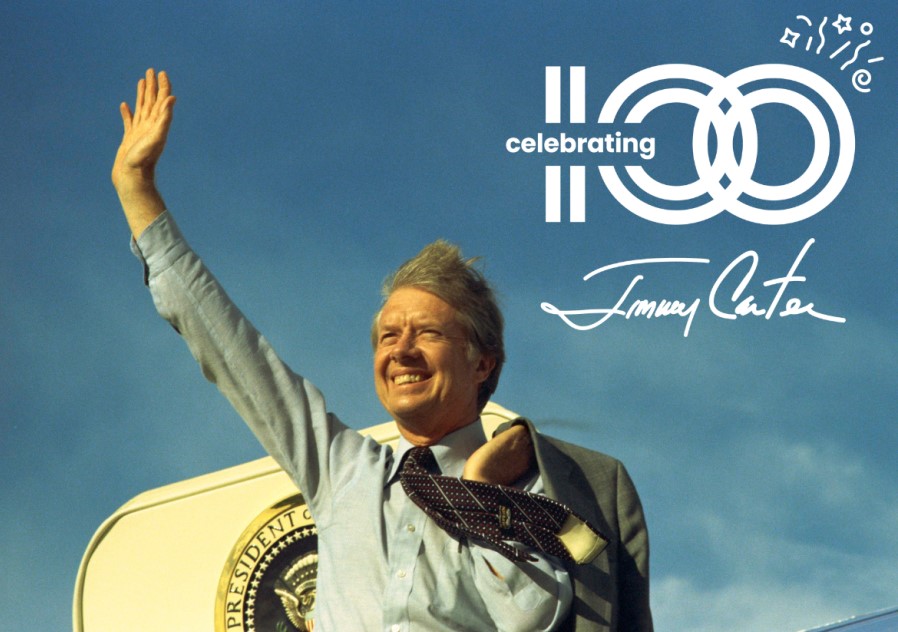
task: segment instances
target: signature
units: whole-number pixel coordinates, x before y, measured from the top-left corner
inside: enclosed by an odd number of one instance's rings
[[[775,293],[769,303],[762,303],[752,294],[745,294],[755,275],[759,259],[758,253],[750,249],[734,259],[718,276],[707,297],[708,308],[715,317],[731,320],[749,316],[770,319],[774,316],[783,317],[803,315],[835,323],[844,323],[847,319],[817,311],[813,302],[806,302],[794,295],[794,284],[806,282],[806,277],[797,274],[800,263],[815,241],[812,237],[806,242],[786,275],[764,281],[762,285],[766,288],[775,287]],[[541,307],[546,313],[557,316],[567,325],[578,330],[590,330],[603,324],[614,316],[621,316],[626,319],[643,317],[647,319],[655,318],[676,317],[685,319],[683,337],[688,337],[695,316],[701,304],[701,297],[682,300],[674,298],[648,299],[631,297],[639,283],[646,277],[636,273],[613,307],[563,310],[548,302],[541,303]],[[584,282],[614,269],[636,266],[647,266],[667,264],[710,264],[710,260],[703,258],[650,258],[619,262],[600,267],[584,276]],[[718,296],[724,283],[738,278],[738,270],[747,264],[747,268],[729,298]],[[785,298],[787,290],[791,290],[789,297]]]

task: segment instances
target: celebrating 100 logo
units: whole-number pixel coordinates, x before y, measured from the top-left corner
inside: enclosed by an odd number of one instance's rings
[[[697,178],[688,184],[669,184],[656,180],[641,165],[624,165],[630,184],[641,191],[641,196],[633,193],[614,165],[600,165],[597,170],[609,191],[622,206],[643,219],[662,224],[690,224],[703,221],[725,211],[751,223],[781,225],[805,220],[830,205],[845,185],[853,164],[855,149],[854,127],[847,105],[839,93],[822,77],[804,68],[782,64],[755,65],[724,76],[703,67],[685,64],[663,64],[639,71],[620,83],[606,100],[598,117],[598,124],[614,123],[628,99],[651,84],[676,80],[704,85],[710,89],[704,93],[689,87],[661,87],[639,98],[624,115],[623,123],[642,123],[647,115],[668,104],[684,104],[696,108],[691,145]],[[784,104],[804,116],[813,134],[813,153],[804,171],[791,182],[778,185],[763,184],[753,179],[758,157],[758,131],[752,109],[765,104]],[[655,154],[654,138],[633,138],[617,133],[596,137],[557,136],[538,134],[536,138],[508,138],[505,148],[511,153],[638,153],[644,159],[651,159]],[[791,87],[759,87],[751,91],[743,91],[752,83],[774,81],[797,84],[815,92],[830,109],[838,137],[838,151],[834,167],[827,172],[834,146],[825,116],[816,103]],[[570,222],[585,222],[585,166],[574,165],[569,167]],[[561,123],[561,67],[546,67],[546,124]],[[547,165],[546,170],[546,222],[561,222],[561,166]],[[585,123],[585,67],[570,67],[570,123]],[[779,204],[775,210],[756,207],[746,201],[746,197]],[[712,126],[717,144],[714,157],[709,154]],[[740,156],[736,156],[736,129],[742,142]],[[819,187],[810,197],[804,195],[814,187]],[[820,186],[821,178],[829,178]]]

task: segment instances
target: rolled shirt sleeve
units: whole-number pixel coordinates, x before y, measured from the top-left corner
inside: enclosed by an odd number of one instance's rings
[[[233,303],[216,279],[186,242],[172,216],[167,212],[156,219],[132,245],[132,249],[145,264],[145,278],[157,310],[182,336],[207,379],[215,384],[241,416],[269,454],[295,480],[313,509],[335,493],[330,487],[331,476],[321,474],[330,473],[334,458],[349,453],[352,457],[343,460],[350,464],[358,460],[378,460],[377,444],[348,428],[327,410],[324,396],[312,383],[292,371],[280,358],[269,343]],[[337,478],[345,478],[352,473],[341,472]]]

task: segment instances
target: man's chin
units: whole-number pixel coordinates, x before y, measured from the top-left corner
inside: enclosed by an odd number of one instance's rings
[[[413,435],[419,437],[432,437],[437,434],[440,423],[439,419],[435,414],[431,407],[418,406],[420,407],[411,407],[397,408],[390,411],[392,417],[406,437]]]
[[[433,423],[433,415],[416,408],[417,409],[394,409],[391,413],[392,417],[400,427],[415,431],[426,429],[428,422]]]

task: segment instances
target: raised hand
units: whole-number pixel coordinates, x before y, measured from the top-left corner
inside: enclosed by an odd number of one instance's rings
[[[145,78],[138,82],[136,100],[133,114],[127,103],[121,103],[120,108],[124,129],[123,137],[116,156],[111,175],[133,234],[136,238],[164,209],[164,204],[155,185],[155,167],[163,151],[172,120],[175,98],[171,93],[171,84],[165,72],[160,72],[157,76],[153,69],[148,69]]]
[[[492,438],[474,452],[466,461],[462,477],[469,480],[506,485],[511,485],[526,473],[535,461],[533,446],[528,429],[523,425],[515,425]]]

